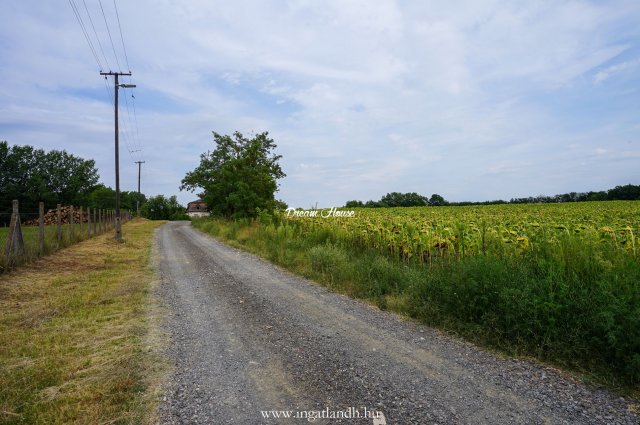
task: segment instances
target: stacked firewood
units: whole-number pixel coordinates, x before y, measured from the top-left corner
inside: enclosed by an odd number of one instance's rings
[[[80,212],[80,208],[73,207],[73,220],[74,224],[80,223],[80,219],[84,223],[88,222],[88,215],[86,209],[83,209],[81,218]],[[57,209],[50,209],[45,213],[44,218],[44,225],[53,225],[57,224]],[[61,220],[62,224],[69,224],[69,212],[72,207],[68,206],[61,206]],[[36,218],[23,223],[23,225],[29,226],[34,225],[38,225],[38,218]],[[91,219],[93,222],[93,215]]]

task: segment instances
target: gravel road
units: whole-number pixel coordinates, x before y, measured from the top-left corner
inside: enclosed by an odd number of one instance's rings
[[[525,361],[502,358],[423,326],[334,293],[304,279],[292,275],[254,256],[229,247],[191,228],[188,222],[174,222],[161,227],[157,234],[157,261],[161,278],[158,295],[168,311],[164,327],[172,338],[168,352],[175,367],[160,408],[161,423],[166,424],[394,424],[640,424],[638,406],[622,398],[576,383],[552,369]],[[288,419],[274,419],[275,414],[292,416]]]

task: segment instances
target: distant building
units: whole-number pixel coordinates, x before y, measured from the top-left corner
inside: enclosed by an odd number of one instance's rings
[[[205,217],[209,215],[206,203],[200,199],[196,201],[192,201],[187,204],[187,215],[190,217]]]

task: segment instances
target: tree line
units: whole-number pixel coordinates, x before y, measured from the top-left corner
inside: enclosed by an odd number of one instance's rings
[[[441,206],[450,204],[439,194],[434,194],[430,197],[422,196],[415,192],[406,193],[392,192],[383,196],[380,200],[376,201],[370,200],[366,202],[355,200],[346,201],[345,208],[354,208],[358,207],[371,208],[406,207],[417,206]]]
[[[513,198],[508,201],[502,200],[496,200],[476,202],[465,201],[459,202],[451,202],[447,201],[440,195],[434,194],[430,197],[422,196],[415,192],[408,193],[392,192],[385,195],[378,201],[371,200],[364,202],[357,200],[350,200],[345,203],[345,208],[377,208],[423,206],[443,206],[447,205],[454,206],[477,205],[518,204],[529,204],[596,201],[629,200],[640,200],[640,185],[626,184],[628,185],[621,185],[606,191],[573,192],[551,196],[542,195],[520,198]]]
[[[99,176],[94,160],[81,158],[65,151],[53,150],[47,151],[30,146],[11,145],[6,141],[0,141],[0,225],[5,225],[10,219],[12,200],[19,200],[21,212],[36,214],[40,202],[44,202],[45,210],[54,209],[57,204],[72,205],[101,209],[115,209],[115,190],[98,182]],[[134,191],[120,191],[120,205],[123,210],[136,211],[138,203],[141,207],[141,214],[147,218],[158,219],[186,219],[185,208],[178,203],[175,196],[169,198],[160,195],[147,199],[145,195]]]

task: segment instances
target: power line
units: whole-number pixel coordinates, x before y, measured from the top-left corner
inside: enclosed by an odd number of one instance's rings
[[[123,136],[127,150],[132,160],[138,158],[141,154],[133,155],[142,150],[141,144],[139,140],[139,133],[137,119],[137,112],[135,106],[135,96],[132,95],[135,125],[132,123],[131,112],[126,94],[125,95],[126,113],[127,117],[122,121]],[[76,0],[69,0],[70,5],[96,63],[100,70],[104,69],[103,64],[87,27],[85,24]],[[110,70],[110,65],[103,47],[101,41],[87,5],[86,0],[82,0],[86,14],[90,23],[105,64]],[[112,37],[102,2],[98,0],[114,55],[117,65],[121,72],[121,67]],[[116,14],[121,41],[127,67],[129,67],[128,57],[125,44],[121,25],[117,8],[116,0],[114,0],[114,6]],[[112,106],[116,107],[119,111],[120,106],[115,106],[116,102],[107,82],[107,75],[114,75],[114,73],[102,73],[105,77],[104,83],[107,94]],[[121,84],[120,87],[124,89],[135,87],[133,84]],[[119,76],[128,76],[131,83],[130,71],[126,73],[119,72]]]
[[[125,56],[125,60],[127,65],[127,68],[130,72],[130,68],[126,51],[122,30],[120,23],[118,11],[116,3],[116,0],[113,0],[115,10],[118,24],[119,31],[120,33],[123,50]]]
[[[138,135],[133,131],[137,129],[135,129],[132,122],[130,109],[129,108],[129,103],[127,99],[126,92],[125,95],[125,103],[127,111],[127,118],[129,121],[130,130],[132,134],[134,148],[138,150],[139,151],[140,149],[139,142],[136,136]]]
[[[131,136],[132,142],[134,148],[134,152],[142,150],[139,139],[139,134],[137,122],[137,112],[134,106],[135,133],[133,133],[134,127],[131,118],[131,111],[129,107],[129,103],[126,94],[125,97],[125,104],[127,111],[127,118],[129,123],[130,131],[132,132]],[[121,23],[119,17],[116,0],[113,0],[114,8],[117,20],[119,32],[123,49],[126,64],[128,69],[130,70],[129,62],[123,35]],[[136,99],[135,98],[132,93],[132,99]],[[129,81],[131,82],[131,77],[129,77]]]
[[[99,68],[99,69],[103,69],[102,65],[99,59],[95,49],[87,32],[84,24],[74,0],[69,0],[69,3],[73,11],[77,21],[79,24],[96,62]]]
[[[112,106],[114,102],[113,96],[107,84],[107,78],[105,75],[104,82],[105,88],[111,103]]]
[[[110,67],[104,51],[102,45],[100,41],[100,38],[97,33],[95,26],[93,22],[85,0],[83,0],[84,7],[92,27],[102,54],[104,60],[107,67],[108,68],[110,69]]]
[[[119,17],[119,13],[117,7],[116,0],[113,0],[118,26],[119,31],[124,54],[127,67],[130,71],[130,66],[128,61],[128,57],[124,40],[121,23]],[[141,146],[139,140],[139,134],[137,122],[137,113],[133,99],[135,99],[132,93],[132,99],[134,112],[135,128],[135,136],[133,137],[134,141],[137,145],[136,148],[141,149]],[[129,103],[125,95],[125,105],[126,105],[129,122],[131,123]],[[131,81],[131,77],[129,77],[130,83]],[[130,126],[133,127],[133,125]]]
[[[98,0],[107,30],[114,54],[119,71],[123,70],[122,69],[119,62],[118,58],[112,38],[107,20],[104,11],[101,0]]]
[[[131,146],[132,144],[128,129],[128,127],[126,123],[126,119],[124,119],[121,123],[122,130],[121,133],[123,134],[126,147],[127,150],[131,159],[135,161],[134,155],[132,155],[136,152]],[[121,110],[120,106],[118,105],[119,112]]]
[[[132,98],[132,102],[134,113],[135,124],[136,130],[136,136],[139,143],[140,150],[141,148],[142,150],[142,145],[140,142],[139,136],[138,125],[137,114],[135,104],[135,97],[132,92],[131,96]]]

